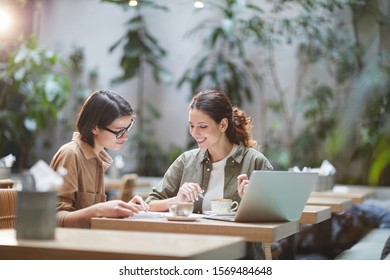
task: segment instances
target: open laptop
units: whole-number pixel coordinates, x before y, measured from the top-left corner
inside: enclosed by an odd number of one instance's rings
[[[267,222],[290,221],[295,221],[299,220],[311,192],[316,183],[318,173],[314,172],[300,172],[278,171],[260,171],[256,170],[251,174],[249,183],[241,200],[238,210],[234,216],[227,216],[211,215],[205,216],[205,218],[229,221],[238,222]]]

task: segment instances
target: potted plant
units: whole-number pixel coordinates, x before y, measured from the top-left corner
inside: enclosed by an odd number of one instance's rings
[[[66,75],[61,72],[66,66],[64,62],[55,52],[40,45],[37,36],[31,34],[30,36],[22,40],[18,47],[8,54],[8,59],[5,64],[1,66],[0,83],[0,156],[12,153],[16,155],[17,159],[17,168],[22,169],[28,167],[32,162],[31,153],[38,133],[54,123],[58,114],[67,101],[70,87],[70,83]]]

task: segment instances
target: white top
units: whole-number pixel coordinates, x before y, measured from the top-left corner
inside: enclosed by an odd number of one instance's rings
[[[211,171],[209,183],[207,191],[204,196],[202,207],[202,211],[207,211],[211,210],[211,205],[210,200],[217,198],[223,198],[224,190],[225,167],[227,159],[235,152],[238,147],[235,143],[231,151],[225,158],[218,162],[212,163],[212,171]]]

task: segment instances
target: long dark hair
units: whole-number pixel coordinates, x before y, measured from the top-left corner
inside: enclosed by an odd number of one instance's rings
[[[241,142],[247,147],[255,147],[258,145],[252,136],[252,119],[246,116],[244,111],[239,109],[231,104],[231,102],[225,93],[217,90],[208,89],[198,92],[193,98],[189,107],[191,109],[197,109],[210,116],[218,125],[225,117],[228,121],[228,126],[226,133],[229,140],[233,143],[238,144]]]
[[[76,124],[77,128],[81,135],[81,139],[93,147],[94,147],[94,138],[92,130],[97,127],[106,127],[117,118],[124,116],[131,116],[135,115],[131,105],[122,97],[116,93],[110,90],[98,90],[91,94],[85,102],[80,110]]]

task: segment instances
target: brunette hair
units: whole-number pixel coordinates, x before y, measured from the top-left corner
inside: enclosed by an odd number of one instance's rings
[[[228,126],[226,133],[229,140],[233,143],[238,144],[241,142],[247,147],[252,147],[254,148],[258,145],[252,136],[252,119],[246,116],[244,111],[239,109],[231,104],[231,102],[225,93],[217,90],[208,89],[197,93],[193,98],[188,109],[197,109],[210,116],[218,125],[225,117],[228,121]]]
[[[122,97],[113,91],[102,89],[91,94],[84,103],[79,113],[76,124],[77,128],[81,135],[81,139],[93,147],[94,147],[94,136],[92,131],[96,127],[104,128],[116,119],[123,116],[131,116],[135,115],[131,105]]]

